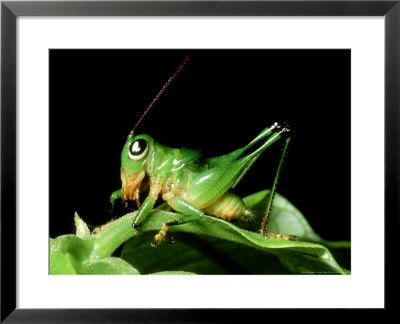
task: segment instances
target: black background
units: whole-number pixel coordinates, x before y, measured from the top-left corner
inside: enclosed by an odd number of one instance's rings
[[[101,225],[111,219],[109,195],[121,186],[119,172],[121,151],[128,133],[161,88],[187,54],[194,55],[139,126],[135,134],[144,133],[169,146],[199,149],[207,156],[221,155],[246,144],[262,130],[277,120],[287,122],[295,132],[280,176],[277,190],[301,210],[316,232],[328,240],[350,240],[350,50],[50,50],[50,237],[74,232],[73,217],[75,210],[91,226]],[[234,190],[243,196],[271,187],[283,144],[278,142],[266,150]]]

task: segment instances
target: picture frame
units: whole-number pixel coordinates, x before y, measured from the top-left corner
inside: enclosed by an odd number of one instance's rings
[[[391,238],[397,237],[399,233],[398,221],[399,207],[397,200],[399,196],[399,168],[399,100],[398,96],[400,80],[400,6],[399,1],[258,1],[251,2],[241,1],[174,1],[78,2],[3,1],[1,5],[1,56],[2,60],[1,69],[1,184],[2,188],[1,199],[1,320],[8,323],[23,322],[59,322],[84,323],[88,321],[116,322],[175,321],[178,317],[182,322],[208,321],[217,322],[238,319],[238,312],[252,312],[257,315],[265,316],[265,310],[214,310],[207,313],[200,310],[161,310],[105,309],[101,310],[87,309],[16,309],[16,162],[16,41],[17,37],[16,20],[18,16],[385,16],[385,244],[386,248],[385,255],[385,308],[390,308],[393,302],[389,297],[395,286],[387,282],[397,282],[390,263]]]

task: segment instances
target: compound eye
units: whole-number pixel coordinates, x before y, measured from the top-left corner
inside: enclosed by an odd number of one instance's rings
[[[129,158],[133,160],[139,160],[143,158],[147,154],[148,150],[148,146],[147,142],[143,139],[138,139],[136,140],[130,144],[129,149]]]

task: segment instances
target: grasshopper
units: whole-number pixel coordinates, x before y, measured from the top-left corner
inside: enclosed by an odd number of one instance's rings
[[[160,91],[129,134],[122,151],[120,175],[122,182],[122,188],[112,193],[110,199],[112,206],[116,199],[120,198],[124,201],[135,200],[139,208],[132,226],[137,229],[152,210],[159,195],[174,210],[188,216],[181,220],[165,223],[155,238],[157,245],[165,238],[169,225],[178,225],[199,220],[207,214],[228,221],[235,219],[250,221],[254,215],[252,211],[247,207],[242,199],[231,190],[235,187],[252,165],[268,147],[283,137],[290,130],[285,126],[281,126],[277,122],[266,128],[247,145],[227,154],[211,158],[204,158],[198,150],[172,148],[162,144],[146,134],[135,135],[136,127],[190,58],[188,55]],[[291,236],[266,232],[266,228],[273,197],[273,191],[271,191],[269,204],[260,231],[264,236],[291,240]],[[274,188],[290,137],[286,137],[286,143],[274,182]],[[140,193],[146,187],[149,193],[141,205],[139,198]],[[244,154],[257,144],[259,145],[252,153]]]

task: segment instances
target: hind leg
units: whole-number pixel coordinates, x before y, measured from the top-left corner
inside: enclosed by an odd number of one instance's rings
[[[280,161],[276,172],[273,184],[267,204],[266,212],[261,225],[260,232],[264,237],[269,238],[277,238],[287,240],[293,240],[298,241],[298,237],[293,235],[283,234],[279,234],[266,231],[267,226],[271,211],[273,201],[278,180],[278,179],[283,162],[289,143],[291,138],[290,137],[286,139],[284,147]]]

